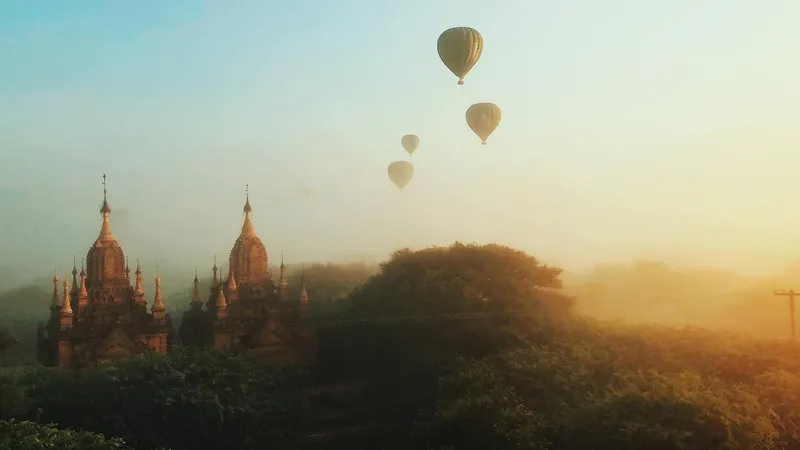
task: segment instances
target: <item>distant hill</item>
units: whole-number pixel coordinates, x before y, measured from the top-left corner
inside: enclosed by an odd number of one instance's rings
[[[0,265],[0,292],[11,290],[31,283],[30,271],[24,268],[8,265]]]

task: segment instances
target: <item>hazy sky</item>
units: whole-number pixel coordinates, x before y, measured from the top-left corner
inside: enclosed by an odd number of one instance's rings
[[[800,3],[796,0],[562,0],[263,1],[92,1],[2,0],[0,14],[0,264],[20,264],[48,271],[84,254],[99,232],[102,173],[108,173],[113,229],[129,257],[209,266],[213,252],[226,255],[240,228],[245,183],[249,183],[256,227],[274,259],[284,249],[288,261],[382,256],[397,247],[450,243],[455,240],[506,243],[568,268],[581,268],[595,261],[647,256],[697,264],[722,264],[748,270],[800,257]],[[438,59],[435,41],[442,30],[459,24],[478,28],[486,40],[483,56],[461,87]],[[485,148],[466,126],[463,113],[472,102],[492,101],[503,109],[503,121]],[[401,195],[386,177],[387,164],[407,157],[398,141],[407,132],[421,136],[421,147],[413,157],[416,177]]]

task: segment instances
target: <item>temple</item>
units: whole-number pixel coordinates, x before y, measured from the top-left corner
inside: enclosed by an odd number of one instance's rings
[[[279,277],[276,284],[270,272],[267,250],[255,230],[252,220],[252,209],[247,192],[243,210],[244,219],[240,234],[234,243],[229,255],[227,277],[214,260],[210,290],[205,302],[201,296],[197,274],[193,281],[192,299],[188,310],[184,313],[180,328],[180,338],[183,345],[225,348],[258,349],[275,361],[300,362],[313,359],[315,351],[315,338],[309,315],[305,282],[302,276],[297,296],[290,293],[285,266],[281,260]]]
[[[131,272],[122,249],[111,231],[109,219],[111,212],[106,189],[106,179],[103,175],[104,198],[101,209],[102,221],[99,235],[89,250],[79,273],[73,260],[72,285],[65,273],[62,286],[57,275],[53,279],[53,292],[49,319],[46,324],[41,324],[38,331],[37,354],[40,363],[67,369],[81,369],[134,354],[149,352],[166,353],[171,346],[174,333],[170,317],[162,298],[160,276],[154,277],[155,289],[152,305],[149,309],[145,297],[141,267],[137,261],[135,280],[131,280]]]

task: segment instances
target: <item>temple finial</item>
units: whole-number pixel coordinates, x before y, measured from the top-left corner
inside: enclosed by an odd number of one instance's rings
[[[245,214],[251,213],[252,209],[252,208],[249,201],[249,184],[246,184],[246,202],[244,206],[243,211]]]
[[[107,175],[103,174],[102,182],[103,186],[103,193],[104,197],[102,206],[100,211],[103,215],[106,219],[109,213],[110,215],[111,209],[107,199],[107,181],[106,176]],[[105,221],[104,222],[104,231],[110,235],[110,229],[106,230]]]

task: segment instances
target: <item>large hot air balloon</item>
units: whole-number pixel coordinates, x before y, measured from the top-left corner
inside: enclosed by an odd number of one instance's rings
[[[492,103],[479,103],[471,105],[466,112],[466,119],[467,123],[472,130],[481,140],[483,145],[486,145],[489,137],[497,127],[501,119],[501,111],[499,107]]]
[[[404,149],[411,155],[415,152],[418,147],[420,141],[418,136],[414,135],[406,135],[402,137],[401,142]]]
[[[483,47],[483,39],[481,35],[477,30],[467,27],[455,27],[444,31],[439,37],[437,43],[438,54],[441,60],[450,71],[459,78],[458,85],[464,85],[463,79],[475,65],[478,61],[482,53]]]
[[[388,174],[391,181],[401,190],[409,183],[413,176],[414,171],[414,167],[409,161],[395,161],[388,166]]]

